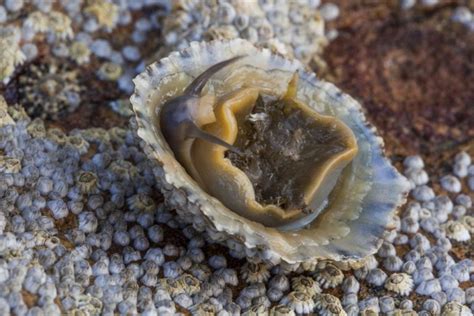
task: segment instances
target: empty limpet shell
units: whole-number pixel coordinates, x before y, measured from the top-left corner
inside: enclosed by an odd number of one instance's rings
[[[184,221],[191,223],[198,229],[206,231],[211,239],[233,245],[248,257],[256,257],[272,264],[280,262],[299,263],[320,259],[343,260],[357,260],[374,253],[380,245],[384,231],[397,207],[404,202],[409,185],[383,155],[382,142],[365,118],[359,104],[330,84],[317,79],[314,74],[305,71],[301,63],[276,55],[265,49],[259,49],[241,38],[228,41],[214,41],[206,43],[193,43],[187,48],[151,65],[134,80],[136,88],[131,100],[137,118],[138,134],[144,141],[145,152],[160,164],[156,174],[167,201]]]

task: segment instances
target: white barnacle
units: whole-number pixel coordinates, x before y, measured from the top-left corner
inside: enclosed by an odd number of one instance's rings
[[[18,159],[9,157],[1,156],[0,157],[0,172],[10,174],[8,173],[12,174],[20,172],[22,166],[21,165],[21,161]]]
[[[304,276],[300,276],[292,278],[291,282],[291,286],[294,292],[295,291],[301,291],[307,293],[312,296],[316,294],[321,292],[321,290],[318,284],[313,278]]]
[[[241,271],[241,275],[244,280],[248,283],[259,283],[267,281],[270,276],[270,273],[266,264],[262,262],[258,263],[254,263],[249,261],[242,266]]]
[[[287,305],[292,309],[298,314],[306,314],[311,312],[314,308],[315,304],[313,299],[311,295],[307,293],[299,291],[293,291],[284,297],[280,302],[280,304]]]
[[[80,65],[88,63],[90,59],[90,55],[91,51],[85,43],[81,41],[76,41],[70,46],[69,51],[69,57],[73,60],[78,64]]]
[[[472,313],[467,306],[466,306],[455,301],[451,301],[444,305],[442,309],[442,314],[443,316],[456,315],[464,315],[468,316],[473,314]]]
[[[48,15],[48,32],[50,32],[60,39],[65,39],[72,38],[73,34],[73,28],[72,30],[71,20],[68,16],[61,12],[57,11],[51,11]]]
[[[111,31],[116,25],[119,19],[119,7],[117,4],[113,3],[103,0],[96,0],[94,1],[90,1],[88,5],[84,9],[84,13],[95,18],[99,25],[109,31]]]
[[[462,217],[461,221],[464,226],[469,232],[470,234],[474,234],[474,217],[472,216],[466,215]]]
[[[0,128],[1,128],[8,125],[13,125],[16,123],[8,113],[8,107],[6,102],[3,97],[4,96],[0,96]]]
[[[446,234],[447,237],[456,241],[462,242],[467,241],[471,239],[471,236],[469,231],[463,223],[463,222],[454,221],[450,220],[442,226],[442,228]]]
[[[330,294],[316,294],[314,300],[316,309],[320,315],[331,315],[346,316],[346,313],[342,307],[340,300],[336,297]]]
[[[4,80],[12,75],[14,71],[16,66],[21,65],[25,61],[26,57],[21,50],[19,43],[18,33],[16,28],[12,27],[0,27],[0,81]]]
[[[410,275],[405,273],[392,273],[386,280],[384,285],[387,290],[392,291],[403,296],[408,296],[411,292],[413,289],[413,281]]]
[[[49,21],[48,16],[46,13],[39,11],[35,11],[31,13],[30,13],[24,22],[24,26],[31,29],[35,32],[42,33],[47,31],[49,26]]]

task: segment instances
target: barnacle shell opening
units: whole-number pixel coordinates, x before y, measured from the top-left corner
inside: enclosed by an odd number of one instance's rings
[[[191,222],[200,230],[207,230],[211,238],[232,244],[229,240],[234,239],[245,244],[248,256],[259,256],[269,261],[275,262],[281,259],[290,263],[309,261],[320,258],[339,260],[359,259],[375,252],[380,244],[382,235],[390,221],[395,210],[404,200],[409,186],[405,178],[399,174],[383,155],[382,141],[366,121],[359,104],[349,96],[344,94],[331,84],[318,80],[314,74],[305,71],[299,62],[276,55],[265,49],[259,49],[241,38],[229,41],[215,41],[207,43],[191,43],[189,48],[171,55],[149,66],[146,71],[135,78],[136,91],[131,99],[139,126],[138,134],[145,142],[147,153],[158,161],[163,169],[163,188],[170,203],[174,205],[183,220]],[[299,75],[294,98],[321,116],[330,117],[348,127],[357,143],[358,149],[340,171],[340,176],[332,175],[337,181],[326,206],[316,219],[303,229],[291,231],[270,227],[283,222],[271,222],[256,218],[251,219],[228,208],[218,199],[202,188],[177,160],[160,131],[158,116],[160,107],[170,98],[180,95],[191,81],[212,65],[239,55],[249,55],[213,75],[203,94],[214,94],[218,97],[251,89],[273,96],[284,96],[295,73]],[[246,91],[247,95],[257,95],[253,92]]]

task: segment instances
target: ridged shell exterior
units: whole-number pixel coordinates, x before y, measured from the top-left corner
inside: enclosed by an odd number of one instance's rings
[[[162,183],[162,187],[168,203],[175,208],[183,221],[190,222],[199,230],[205,230],[211,239],[225,243],[236,253],[250,257],[256,257],[272,263],[278,263],[280,259],[290,263],[309,262],[317,259],[346,260],[357,260],[376,252],[381,243],[382,235],[389,224],[397,207],[404,202],[409,186],[408,181],[396,171],[383,154],[383,142],[366,120],[359,103],[329,83],[317,79],[313,73],[306,72],[300,62],[272,54],[269,50],[257,48],[245,40],[235,39],[230,41],[194,42],[187,49],[174,53],[147,67],[146,71],[135,78],[136,92],[131,98],[138,125],[138,135],[145,141],[145,149],[149,156],[157,160],[162,168],[157,176]],[[160,131],[157,122],[157,107],[162,104],[159,100],[162,87],[171,87],[177,77],[189,77],[189,81],[216,63],[244,53],[248,56],[215,76],[212,81],[221,83],[235,70],[244,67],[253,71],[271,74],[272,90],[283,93],[294,72],[299,71],[298,98],[319,113],[337,117],[353,130],[358,142],[359,152],[348,169],[341,191],[342,195],[307,230],[296,232],[280,232],[241,217],[225,207],[221,202],[204,192],[175,159]],[[176,87],[176,94],[183,88]]]

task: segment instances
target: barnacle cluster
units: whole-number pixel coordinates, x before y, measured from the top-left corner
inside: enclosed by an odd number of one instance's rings
[[[262,47],[268,47],[279,53],[295,57],[306,63],[320,54],[327,42],[324,32],[324,21],[317,9],[319,2],[307,0],[299,1],[223,1],[215,5],[213,2],[180,0],[175,2],[169,15],[164,18],[163,25],[166,45],[160,53],[161,57],[170,51],[187,47],[191,41],[213,40],[214,39],[227,40],[242,38]]]

